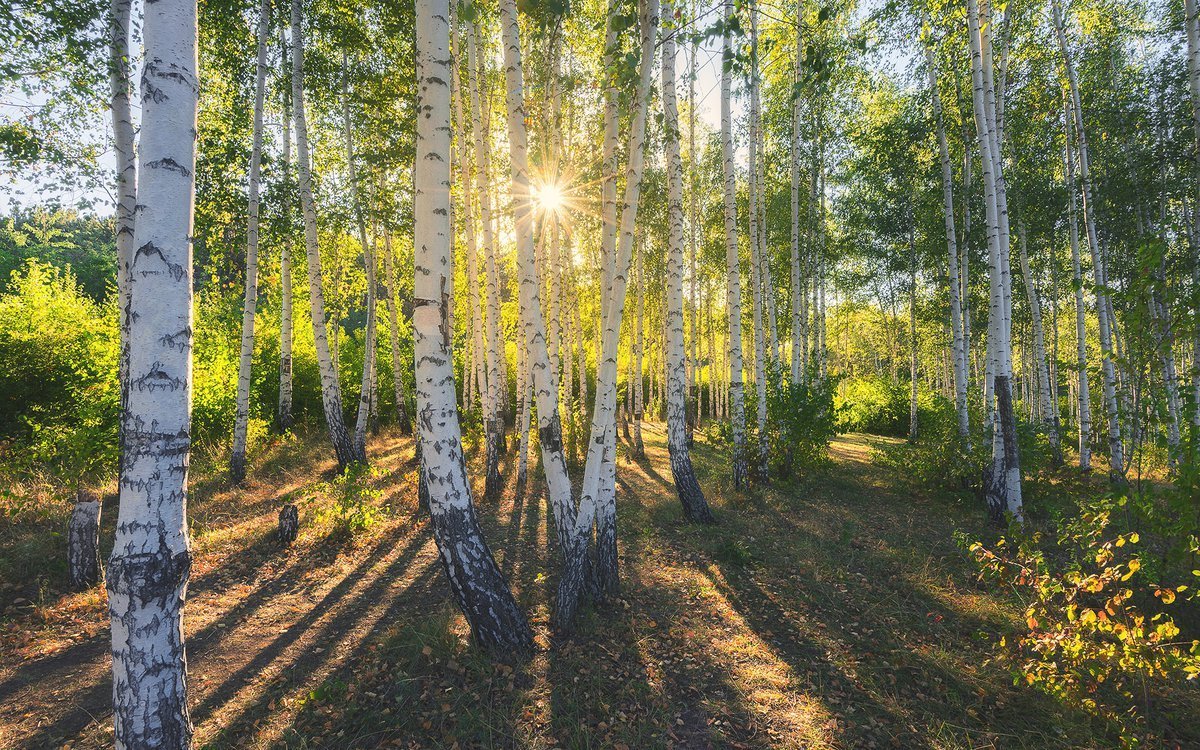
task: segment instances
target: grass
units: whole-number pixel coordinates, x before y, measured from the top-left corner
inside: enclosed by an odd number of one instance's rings
[[[832,466],[817,476],[734,494],[725,451],[696,437],[695,464],[720,524],[702,527],[684,522],[672,490],[661,425],[647,424],[645,460],[622,458],[618,472],[619,524],[623,586],[619,598],[586,611],[575,634],[562,638],[548,628],[556,565],[544,499],[534,491],[516,495],[510,454],[502,468],[510,484],[500,501],[479,507],[491,545],[535,628],[537,648],[526,661],[493,660],[469,643],[465,623],[451,603],[425,517],[417,514],[411,441],[386,433],[371,444],[373,523],[349,535],[338,527],[329,451],[319,435],[275,441],[257,456],[248,486],[231,489],[215,467],[196,471],[191,509],[196,556],[187,614],[192,711],[198,747],[512,748],[1106,748],[1116,744],[1105,725],[1029,688],[1014,687],[1008,673],[986,663],[997,634],[1018,627],[1021,613],[1003,598],[978,587],[952,532],[981,530],[983,512],[965,500],[916,495],[871,457],[887,439],[844,435],[831,446]],[[42,570],[37,580],[6,577],[0,585],[41,591],[32,606],[6,609],[0,623],[0,747],[95,747],[109,745],[107,624],[102,591],[62,594],[62,574],[48,564],[61,543],[49,533],[66,521],[61,508],[10,525],[0,536],[5,559],[17,549],[37,555],[24,570]],[[287,499],[301,503],[301,537],[289,551],[278,548],[272,537],[277,507]],[[1200,744],[1196,723],[1157,716],[1182,747]]]

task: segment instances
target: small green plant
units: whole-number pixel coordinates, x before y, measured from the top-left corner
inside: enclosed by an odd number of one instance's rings
[[[362,464],[353,464],[346,471],[329,483],[323,483],[314,488],[314,493],[328,495],[333,500],[330,507],[335,535],[349,536],[370,530],[384,515],[385,509],[379,505],[383,495],[382,490],[372,486],[371,482],[379,477],[378,471]]]
[[[828,444],[835,434],[835,415],[832,398],[837,382],[830,378],[821,376],[816,367],[812,368],[800,382],[791,382],[781,362],[772,361],[768,370],[768,428],[771,432],[772,459],[784,475],[801,475],[817,471],[828,464]]]

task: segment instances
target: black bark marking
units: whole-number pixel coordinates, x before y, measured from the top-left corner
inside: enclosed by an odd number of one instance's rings
[[[187,384],[184,379],[172,376],[162,370],[162,363],[155,361],[149,371],[131,382],[140,391],[168,390],[172,391],[182,388]]]
[[[147,162],[146,167],[154,169],[164,169],[178,173],[186,177],[192,176],[190,170],[177,162],[173,158],[167,157],[149,162]]]
[[[192,334],[192,330],[189,326],[173,334],[165,334],[160,339],[160,343],[170,349],[176,349],[181,352],[185,352],[190,344]]]

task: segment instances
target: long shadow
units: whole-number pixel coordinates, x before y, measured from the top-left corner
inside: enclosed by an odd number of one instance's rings
[[[327,674],[325,679],[344,670],[352,670],[365,645],[373,643],[385,629],[394,625],[398,617],[413,606],[412,598],[427,590],[438,575],[439,567],[434,560],[423,567],[414,579],[402,590],[385,596],[395,573],[406,569],[411,561],[406,555],[391,564],[359,598],[364,607],[347,606],[316,633],[316,639],[324,648],[319,657],[315,651],[302,652],[286,667],[290,675],[302,678],[291,686],[292,693],[311,686],[323,669]],[[265,685],[257,698],[247,703],[226,723],[212,740],[214,744],[224,740],[244,738],[253,732],[252,724],[259,718],[271,715],[270,704],[277,701],[289,688],[285,686],[269,687]],[[367,630],[354,631],[349,627],[371,609],[370,603],[385,604]],[[339,647],[349,641],[356,631],[354,647],[349,652],[336,656]],[[202,722],[210,701],[206,700],[195,712]],[[227,691],[226,701],[240,691],[244,685]],[[273,655],[261,660],[260,669],[276,659]]]
[[[200,716],[211,707],[215,696],[237,679],[244,683],[249,681],[251,666],[259,662],[269,663],[275,653],[289,643],[302,635],[308,625],[341,600],[360,579],[361,574],[379,562],[376,554],[410,533],[412,537],[398,560],[405,564],[422,548],[429,535],[428,526],[421,531],[414,534],[409,528],[400,528],[380,540],[353,572],[347,575],[298,623],[266,649],[260,651],[254,660],[233,675],[206,699],[192,707],[193,715]],[[111,714],[111,683],[107,674],[100,682],[79,688],[79,695],[73,699],[75,708],[40,728],[38,732],[29,737],[30,747],[38,747],[63,737],[75,736],[93,722]],[[194,668],[203,657],[218,650],[220,640],[209,643],[211,636],[219,632],[232,633],[234,623],[251,615],[254,611],[271,604],[271,594],[279,591],[272,586],[288,580],[288,574],[308,562],[298,558],[283,571],[232,610],[193,635],[189,640],[189,660]],[[78,658],[64,666],[78,665]],[[89,655],[98,660],[101,652]],[[240,685],[230,695],[241,689]]]

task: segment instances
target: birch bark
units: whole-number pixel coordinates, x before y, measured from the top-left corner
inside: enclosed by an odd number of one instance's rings
[[[667,370],[668,374],[667,413],[668,445],[671,467],[677,493],[686,518],[694,522],[710,523],[714,520],[694,471],[690,457],[687,432],[688,388],[684,339],[683,279],[684,272],[683,240],[683,168],[680,155],[678,114],[676,98],[676,79],[675,6],[673,0],[665,0],[661,7],[663,40],[662,45],[661,81],[664,116],[664,131],[668,178],[668,213]],[[693,322],[693,342],[697,332]]]
[[[108,603],[111,628],[115,746],[120,749],[163,748],[170,750],[190,748],[192,729],[188,712],[183,612],[191,564],[191,549],[186,514],[190,447],[192,376],[192,248],[198,90],[197,61],[197,6],[193,0],[162,0],[146,6],[142,28],[144,43],[138,208],[130,265],[128,313],[123,322],[129,347],[127,397],[122,416],[125,451],[118,476],[120,500],[115,539],[107,574]]]
[[[310,162],[310,154],[304,94],[304,46],[302,32],[302,0],[292,0],[291,20],[293,47],[292,84],[300,200],[304,223],[310,308],[322,393],[322,403],[330,437],[340,469],[345,469],[355,460],[353,448],[345,426],[340,383],[329,346],[321,273],[321,268]]]
[[[724,193],[724,213],[727,277],[726,306],[728,330],[729,408],[732,424],[733,446],[733,480],[735,489],[740,489],[747,480],[747,459],[743,386],[741,328],[741,293],[736,209],[736,169],[734,159],[732,124],[732,66],[734,62],[731,25],[734,17],[734,0],[723,0],[723,60],[721,78],[721,108]]]
[[[449,0],[417,0],[416,12],[418,112],[413,206],[415,267],[413,326],[415,354],[418,440],[435,538],[452,590],[478,642],[496,650],[531,647],[532,634],[485,542],[476,516],[462,451],[448,322],[451,227],[449,222],[450,150],[450,100]]]
[[[261,0],[256,35],[257,44],[256,77],[251,156],[248,180],[248,221],[244,300],[234,427],[230,468],[231,481],[238,484],[244,479],[246,458],[255,319],[258,291],[259,197],[263,120],[267,67],[267,42],[269,31],[271,0]]]

